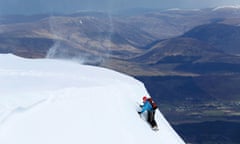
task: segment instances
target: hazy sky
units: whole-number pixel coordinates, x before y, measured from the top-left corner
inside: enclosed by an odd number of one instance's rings
[[[75,12],[79,10],[99,10],[112,11],[120,9],[133,8],[159,8],[163,9],[170,8],[205,8],[214,7],[222,5],[240,5],[240,0],[0,0],[0,14],[22,14],[45,13],[49,12],[54,13],[71,13]]]

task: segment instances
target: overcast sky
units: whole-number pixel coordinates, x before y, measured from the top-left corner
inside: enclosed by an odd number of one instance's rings
[[[71,13],[75,12],[79,10],[99,10],[112,11],[121,9],[132,8],[158,8],[162,9],[173,8],[185,8],[189,9],[214,7],[224,5],[240,5],[240,0],[0,0],[0,14],[23,14],[50,13]]]

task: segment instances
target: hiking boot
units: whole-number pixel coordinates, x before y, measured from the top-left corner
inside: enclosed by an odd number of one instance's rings
[[[158,131],[159,130],[157,126],[153,126],[152,128],[154,131]]]

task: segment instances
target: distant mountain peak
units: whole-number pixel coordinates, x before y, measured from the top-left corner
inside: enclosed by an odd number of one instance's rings
[[[187,9],[175,8],[171,8],[166,10],[167,11],[200,11],[200,9]]]
[[[214,11],[220,10],[233,9],[239,9],[240,11],[240,5],[227,5],[223,6],[219,6],[211,10]]]

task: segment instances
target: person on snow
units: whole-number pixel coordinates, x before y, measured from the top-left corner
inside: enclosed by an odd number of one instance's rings
[[[143,105],[140,105],[141,109],[142,107],[141,111],[138,112],[139,114],[140,115],[146,111],[147,111],[147,121],[155,131],[156,130],[158,129],[157,124],[155,120],[155,111],[157,108],[156,102],[155,104],[151,98],[147,98],[145,95],[142,99],[143,101]]]

